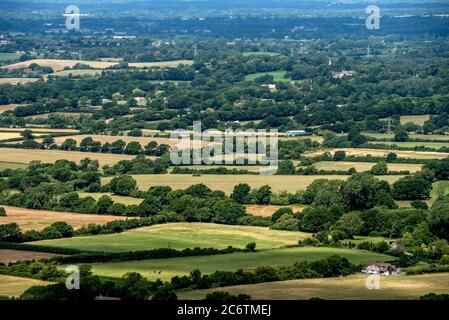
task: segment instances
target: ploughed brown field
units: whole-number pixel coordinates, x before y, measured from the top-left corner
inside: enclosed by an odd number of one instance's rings
[[[51,258],[55,256],[61,256],[61,255],[49,253],[40,252],[26,251],[18,250],[0,249],[0,263],[8,264],[8,263],[20,261],[26,261],[43,259],[47,259]]]
[[[127,217],[105,215],[83,214],[72,213],[29,209],[7,206],[3,206],[6,210],[7,217],[0,217],[0,224],[17,223],[22,231],[36,230],[39,231],[55,222],[64,221],[72,225],[75,230],[91,223],[100,224],[104,224],[110,221],[125,220]]]

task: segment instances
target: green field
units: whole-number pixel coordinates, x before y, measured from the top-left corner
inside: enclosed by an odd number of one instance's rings
[[[17,59],[19,57],[17,53],[0,52],[0,62],[9,61],[13,61]]]
[[[276,52],[262,51],[258,51],[260,52],[244,52],[243,55],[246,56],[259,56],[263,55],[270,56],[276,56],[281,54]]]
[[[273,72],[265,72],[250,74],[246,76],[245,77],[245,81],[252,81],[262,76],[269,75],[273,76],[274,80],[274,82],[288,82],[293,81],[289,78],[285,78],[286,71],[275,71]]]
[[[27,167],[28,166],[27,164],[11,162],[1,162],[0,160],[0,172],[1,170],[10,169],[14,170],[17,169],[23,169]]]
[[[395,145],[396,146],[403,148],[404,148],[425,147],[430,148],[437,150],[443,147],[449,147],[449,140],[447,143],[439,142],[418,142],[412,141],[402,142],[398,142],[390,141],[391,145],[394,150]],[[385,144],[389,142],[379,141],[372,141],[369,143],[376,144]]]
[[[198,247],[206,248],[204,247],[224,248],[231,246],[238,248],[244,248],[247,243],[256,242],[259,249],[264,249],[275,248],[286,245],[296,244],[297,241],[311,236],[307,233],[271,230],[267,228],[258,227],[222,225],[207,223],[173,223],[171,224],[157,225],[116,234],[101,235],[39,241],[30,243],[58,247],[74,248],[83,250],[117,252],[128,251],[150,250],[160,248],[169,248],[180,249]]]
[[[173,189],[185,189],[190,186],[196,184],[203,183],[213,190],[220,190],[228,194],[232,193],[234,187],[240,183],[246,183],[253,188],[259,188],[264,185],[270,185],[274,192],[286,191],[293,192],[306,189],[312,182],[318,179],[333,179],[346,180],[351,176],[343,175],[310,175],[306,176],[296,175],[283,176],[277,175],[266,176],[258,175],[204,175],[196,177],[188,174],[167,174],[163,175],[133,175],[133,178],[137,181],[139,189],[145,191],[154,186],[169,186]],[[402,177],[398,175],[394,176],[378,176],[377,178],[393,183]],[[101,179],[103,184],[107,183],[113,178],[110,177]]]
[[[438,135],[432,134],[434,135],[422,134],[409,134],[409,139],[412,140],[427,140],[448,141],[449,144],[449,135]],[[389,140],[393,142],[394,134],[377,133],[367,132],[363,132],[363,135],[374,138],[380,140]]]
[[[20,296],[24,291],[33,286],[42,285],[47,285],[52,283],[49,282],[27,278],[11,276],[4,275],[0,275],[0,296],[4,296],[15,297]]]
[[[332,255],[338,255],[347,258],[355,264],[363,264],[371,262],[389,261],[393,258],[390,256],[353,249],[316,247],[299,247],[295,248],[287,248],[261,251],[254,253],[237,253],[222,255],[179,258],[161,259],[93,264],[93,273],[104,276],[108,276],[119,277],[128,272],[138,272],[151,279],[155,279],[160,278],[164,280],[168,280],[177,275],[185,275],[194,269],[198,269],[203,273],[212,273],[216,271],[234,271],[239,269],[250,270],[254,269],[259,266],[288,266],[300,261],[310,261],[323,259]]]
[[[449,273],[443,273],[439,274],[430,274],[411,276],[390,276],[381,278],[379,290],[368,290],[366,286],[366,281],[367,277],[363,275],[358,275],[336,278],[295,280],[229,287],[216,289],[191,291],[178,293],[179,299],[202,299],[208,292],[215,291],[225,291],[234,294],[242,293],[249,294],[254,300],[307,300],[313,298],[319,298],[329,300],[410,300],[418,299],[421,296],[431,292],[439,294],[449,293]]]

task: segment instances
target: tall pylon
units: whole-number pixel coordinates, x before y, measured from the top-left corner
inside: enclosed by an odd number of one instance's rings
[[[392,152],[392,148],[391,139],[390,137],[392,133],[391,127],[392,129],[391,118],[392,117],[388,117],[387,124],[387,130],[388,152],[390,153]]]
[[[196,42],[194,45],[194,59],[195,61],[198,56],[198,47]]]

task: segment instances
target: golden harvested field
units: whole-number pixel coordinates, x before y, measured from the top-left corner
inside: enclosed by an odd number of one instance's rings
[[[204,175],[197,177],[190,175],[165,174],[167,175],[133,175],[134,179],[136,179],[140,190],[147,190],[152,186],[169,186],[173,189],[184,189],[194,184],[204,183],[210,188],[214,190],[221,190],[228,194],[232,193],[234,186],[240,183],[247,183],[253,188],[258,188],[264,185],[271,185],[273,192],[285,191],[294,192],[305,188],[314,181],[318,179],[337,179],[346,180],[350,176],[338,175],[308,176],[285,176],[275,175],[271,176],[253,175]],[[392,183],[404,176],[378,176],[379,179],[385,180]],[[103,184],[108,183],[111,179],[111,177],[101,179]]]
[[[0,140],[3,140],[15,138],[21,138],[21,137],[20,133],[16,132],[1,132],[0,130]]]
[[[410,115],[408,116],[401,116],[400,119],[401,124],[405,124],[410,122],[421,126],[425,123],[424,122],[430,119],[430,115]]]
[[[7,105],[0,105],[0,114],[6,112],[6,111],[10,111],[15,109],[20,106],[24,106],[20,104],[9,104]]]
[[[314,279],[295,280],[228,287],[213,289],[184,292],[178,292],[179,299],[202,299],[208,292],[219,291],[224,291],[234,294],[244,293],[249,295],[255,300],[308,300],[312,298],[319,298],[329,300],[412,300],[417,299],[421,296],[431,292],[439,294],[449,293],[449,273],[442,273],[440,274],[430,274],[411,276],[395,276],[381,277],[380,290],[368,290],[366,286],[366,281],[367,277],[364,275],[356,275],[336,278]]]
[[[24,149],[4,148],[0,148],[0,162],[9,162],[24,163],[28,164],[32,161],[40,161],[44,163],[53,163],[57,160],[65,159],[79,163],[82,159],[88,158],[99,161],[100,166],[109,165],[113,165],[122,160],[130,160],[136,157],[135,156],[112,154],[70,151],[50,150],[32,150]]]
[[[305,208],[304,206],[296,205],[281,206],[275,205],[245,205],[247,213],[251,214],[255,216],[270,217],[272,216],[274,212],[281,208],[290,208],[295,212],[300,212]]]
[[[72,225],[75,230],[90,223],[104,224],[110,221],[125,220],[127,217],[105,215],[83,214],[72,213],[29,209],[7,206],[3,206],[6,210],[7,217],[0,217],[0,224],[17,223],[22,230],[22,231],[35,230],[41,230],[55,222],[64,221]]]
[[[92,76],[100,75],[102,71],[103,70],[89,69],[84,69],[82,70],[63,70],[55,72],[51,74],[47,75],[47,77],[49,76],[62,77],[71,75],[74,76],[83,76],[87,75]]]
[[[71,68],[78,63],[89,65],[91,67],[97,69],[105,69],[117,64],[116,62],[86,61],[88,60],[72,60],[50,59],[32,59],[34,60],[29,60],[5,66],[2,68],[8,69],[12,69],[25,68],[34,63],[41,66],[50,67],[55,71],[60,71],[67,67]]]
[[[41,66],[51,67],[55,72],[62,71],[67,67],[71,68],[78,63],[85,64],[95,69],[106,69],[118,64],[118,61],[98,61],[76,60],[50,59],[34,59],[5,66],[2,68],[8,69],[12,69],[25,68],[34,63],[35,63]],[[136,68],[149,68],[162,67],[160,68],[169,67],[176,67],[182,64],[187,65],[192,65],[194,61],[190,60],[177,60],[175,61],[153,62],[128,63],[128,66]]]
[[[83,192],[79,192],[79,196],[82,198],[88,197],[89,196],[97,200],[103,196],[104,195],[110,196],[112,200],[117,203],[121,203],[127,205],[138,205],[143,202],[143,199],[130,197],[126,196],[117,196],[110,193],[95,193]]]
[[[49,259],[55,256],[61,256],[61,255],[49,253],[39,252],[28,251],[16,250],[0,249],[0,263],[2,263],[6,264],[12,262],[23,261],[36,260],[45,259]]]
[[[3,275],[0,275],[0,295],[12,297],[17,297],[21,295],[25,291],[29,288],[33,286],[41,286],[53,284],[50,282],[28,278],[27,278]]]
[[[365,156],[370,155],[374,157],[383,157],[388,155],[389,151],[382,149],[376,149],[354,148],[337,148],[335,149],[326,150],[333,154],[337,151],[345,151],[348,156]],[[443,159],[449,157],[449,153],[436,152],[432,152],[404,151],[395,150],[394,153],[396,153],[399,158],[422,159]],[[322,150],[313,152],[309,153],[306,153],[305,156],[310,157],[321,155],[325,151]]]
[[[127,64],[131,67],[138,68],[156,68],[173,67],[177,67],[180,65],[191,65],[193,64],[193,60],[176,60],[172,61],[154,62],[147,62],[129,63]]]
[[[335,161],[323,161],[313,164],[316,168],[324,170],[337,170],[346,171],[352,168],[356,168],[357,172],[361,172],[370,171],[371,169],[376,163],[364,162],[357,162]],[[412,173],[419,171],[423,166],[419,164],[403,164],[389,163],[388,166],[389,171],[409,171]]]
[[[93,140],[101,142],[102,144],[106,143],[110,143],[114,142],[118,140],[122,140],[126,143],[135,141],[140,143],[144,148],[150,141],[155,141],[159,144],[166,144],[172,146],[178,142],[175,140],[170,140],[169,138],[143,137],[118,136],[105,135],[73,135],[75,136],[55,137],[55,143],[60,145],[67,139],[73,139],[77,141],[78,145],[84,139],[90,136]]]
[[[79,131],[80,130],[72,129],[61,129],[41,128],[34,128],[30,127],[24,128],[10,128],[0,127],[0,131],[5,131],[18,132],[22,132],[27,129],[31,130],[34,133],[78,133]]]
[[[5,84],[15,85],[22,84],[32,83],[37,81],[41,79],[38,78],[0,78],[0,85]]]

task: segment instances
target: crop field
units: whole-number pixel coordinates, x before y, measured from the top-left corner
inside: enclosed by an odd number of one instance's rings
[[[0,127],[0,131],[5,132],[5,131],[18,132],[22,132],[27,129],[31,130],[34,133],[79,133],[79,130],[73,129],[61,129],[41,128],[36,128],[32,127],[26,128],[16,128]]]
[[[41,66],[50,67],[55,71],[60,71],[67,67],[71,68],[79,63],[88,65],[93,68],[98,69],[105,69],[117,64],[117,62],[105,62],[97,61],[75,60],[51,59],[33,59],[5,66],[2,67],[8,69],[12,69],[25,68],[32,64],[37,64]]]
[[[347,156],[366,156],[370,155],[374,157],[386,157],[390,151],[381,149],[352,148],[337,148],[328,150],[332,155],[338,151],[345,151]],[[395,150],[394,153],[396,153],[399,158],[420,159],[443,159],[449,156],[449,153],[438,152],[428,151],[409,151]],[[325,151],[322,150],[304,154],[305,156],[310,157],[321,155]]]
[[[114,142],[118,140],[122,140],[126,143],[135,141],[140,143],[143,148],[151,141],[155,141],[159,144],[166,144],[172,146],[178,143],[178,141],[167,138],[149,137],[140,137],[122,136],[100,135],[75,135],[73,136],[55,137],[55,143],[60,145],[67,139],[72,139],[76,140],[78,145],[84,139],[90,136],[93,140],[101,142],[102,144],[106,143],[110,143]]]
[[[208,292],[215,291],[225,291],[233,294],[244,293],[249,295],[255,300],[308,300],[312,298],[319,298],[327,300],[414,300],[428,293],[436,293],[438,294],[449,293],[449,273],[442,273],[440,274],[431,274],[408,276],[397,276],[381,277],[380,290],[368,290],[366,286],[366,281],[367,277],[363,275],[357,275],[345,277],[321,279],[313,279],[295,280],[247,285],[229,287],[217,289],[179,292],[179,299],[202,299]]]
[[[342,175],[304,176],[296,175],[284,176],[274,175],[270,176],[254,175],[203,175],[198,177],[190,175],[178,174],[167,174],[165,175],[133,175],[133,178],[137,181],[139,189],[145,191],[154,186],[169,186],[173,189],[185,189],[190,186],[196,184],[203,183],[213,190],[220,190],[228,194],[232,193],[234,186],[240,183],[247,183],[253,188],[258,188],[264,185],[270,185],[274,192],[284,191],[295,192],[299,190],[304,189],[314,181],[318,179],[336,179],[347,180],[349,176]],[[379,179],[393,183],[403,176],[389,176],[378,176]],[[102,184],[108,183],[112,178],[102,178]]]
[[[26,84],[35,82],[41,79],[37,78],[0,78],[0,85],[5,84],[15,85],[22,84]]]
[[[270,75],[273,76],[273,81],[276,82],[288,82],[292,80],[288,78],[284,78],[286,71],[274,71],[272,72],[263,72],[251,74],[245,76],[245,81],[252,81],[258,78],[266,75]]]
[[[168,280],[177,275],[187,275],[191,271],[198,268],[202,273],[207,274],[217,271],[235,271],[239,269],[252,270],[259,266],[289,266],[300,261],[310,261],[323,259],[335,254],[347,258],[355,264],[362,264],[374,261],[386,261],[391,260],[390,256],[353,249],[333,248],[302,247],[298,248],[289,248],[259,251],[254,253],[236,253],[223,255],[162,259],[93,264],[93,272],[98,275],[119,277],[128,272],[138,272],[147,277],[153,280],[160,278],[164,280]]]
[[[391,144],[392,149],[395,149],[395,146],[402,148],[407,148],[424,147],[431,148],[437,150],[443,147],[449,147],[449,140],[447,143],[439,142],[422,142],[408,141],[406,142],[390,142]],[[372,144],[384,144],[388,142],[374,141],[373,140]]]
[[[7,264],[11,262],[24,261],[44,259],[48,259],[53,257],[56,256],[60,256],[57,254],[38,252],[28,251],[16,250],[0,249],[0,263],[2,263]]]
[[[249,242],[256,242],[259,249],[266,249],[279,247],[284,245],[295,244],[301,239],[307,238],[311,235],[307,233],[271,230],[267,228],[258,227],[221,225],[208,223],[171,223],[132,230],[118,234],[100,235],[61,239],[38,241],[33,243],[57,247],[74,248],[85,250],[115,252],[149,250],[159,248],[169,248],[180,249],[198,247],[207,248],[205,247],[224,248],[231,246],[239,248],[244,248]]]
[[[351,168],[355,168],[359,172],[364,172],[372,170],[370,169],[377,163],[363,162],[357,162],[335,161],[324,161],[313,164],[317,169],[324,170],[337,170],[346,171]],[[419,164],[403,164],[389,163],[388,166],[389,171],[409,171],[412,173],[419,171],[423,166]]]
[[[88,197],[89,196],[97,200],[103,196],[104,195],[111,197],[113,201],[117,203],[121,203],[127,205],[138,205],[144,200],[142,199],[124,196],[120,196],[114,195],[110,193],[95,193],[83,192],[79,192],[79,196],[82,198]]]
[[[295,212],[300,212],[306,207],[299,205],[290,205],[286,206],[270,205],[247,205],[246,208],[247,213],[251,214],[255,216],[271,217],[275,211],[276,211],[281,208],[290,208]]]
[[[7,206],[3,206],[6,210],[7,217],[0,217],[0,224],[17,223],[22,231],[37,230],[41,230],[55,222],[64,221],[73,226],[74,230],[91,223],[104,224],[110,221],[120,220],[124,220],[125,217],[105,215],[81,214],[62,212],[29,209]]]
[[[425,134],[409,134],[409,139],[412,140],[437,140],[448,141],[449,143],[449,135]],[[382,140],[388,140],[393,142],[391,143],[397,143],[393,141],[394,136],[393,134],[387,135],[389,134],[378,133],[364,132],[363,135],[377,139]]]
[[[422,126],[424,123],[426,121],[430,119],[430,115],[410,115],[406,116],[401,116],[400,119],[401,124],[412,123]]]
[[[191,65],[193,64],[193,60],[175,60],[171,61],[153,62],[145,62],[129,63],[127,64],[131,67],[138,68],[172,68],[177,67],[181,65]]]
[[[15,109],[20,106],[24,106],[20,104],[8,104],[6,105],[0,105],[0,114],[6,112],[6,111],[10,111]]]
[[[3,275],[0,275],[0,295],[12,297],[16,297],[19,296],[30,287],[40,285],[47,285],[52,284],[49,282],[28,278],[19,277]]]
[[[81,69],[79,70],[63,70],[55,72],[51,74],[47,75],[48,76],[62,77],[71,75],[74,76],[84,76],[88,75],[89,76],[93,76],[100,75],[102,71],[103,70],[89,69]]]
[[[0,130],[0,140],[3,140],[17,138],[21,138],[22,136],[17,132],[1,132]]]
[[[122,160],[130,160],[136,157],[128,155],[82,152],[54,150],[32,150],[26,149],[4,148],[0,148],[0,162],[14,162],[27,164],[32,161],[40,161],[44,163],[53,163],[57,160],[63,159],[67,159],[72,161],[79,162],[83,159],[88,158],[99,161],[100,166],[109,165],[113,165]]]

